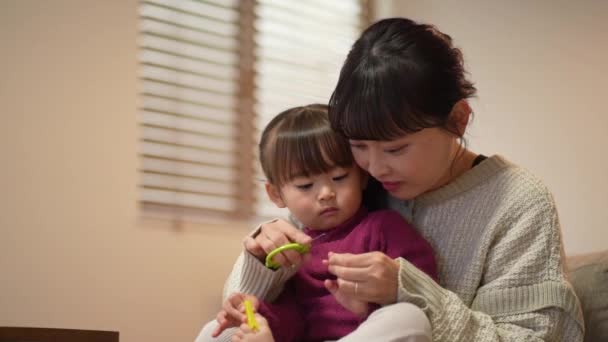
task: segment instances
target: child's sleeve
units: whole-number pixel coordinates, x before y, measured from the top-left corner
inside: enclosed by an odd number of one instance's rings
[[[297,341],[304,333],[304,323],[303,318],[300,314],[295,293],[295,281],[292,277],[285,285],[284,289],[274,303],[264,302],[260,302],[258,313],[266,318],[275,341],[287,341],[285,342]]]
[[[378,221],[380,226],[377,232],[379,232],[378,241],[380,250],[392,258],[402,257],[437,281],[438,277],[437,266],[434,253],[429,243],[417,232],[415,228],[404,219],[398,212],[387,210],[378,212],[380,216]]]

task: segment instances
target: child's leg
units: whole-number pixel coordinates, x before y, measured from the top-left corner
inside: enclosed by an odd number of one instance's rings
[[[259,331],[254,332],[249,329],[247,325],[243,325],[239,328],[229,328],[225,330],[217,337],[213,339],[212,334],[215,330],[218,324],[216,320],[208,322],[202,329],[195,341],[196,342],[230,342],[234,340],[246,342],[274,342],[274,340],[266,319],[256,313],[256,318],[259,327]]]
[[[223,331],[218,337],[214,338],[213,339],[212,334],[218,325],[217,321],[214,320],[207,323],[202,329],[198,336],[195,340],[195,342],[230,342],[233,335],[239,328],[229,328]]]
[[[423,311],[415,305],[408,303],[399,303],[383,307],[375,311],[353,332],[339,340],[341,342],[363,342],[376,341],[399,342],[432,342],[432,333],[430,323]]]

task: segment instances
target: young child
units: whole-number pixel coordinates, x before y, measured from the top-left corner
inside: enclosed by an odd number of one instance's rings
[[[339,285],[327,267],[328,252],[357,254],[375,251],[381,251],[392,258],[403,257],[435,279],[437,275],[435,260],[430,246],[397,212],[386,210],[369,212],[362,205],[362,192],[368,179],[355,163],[347,140],[333,132],[328,121],[327,105],[309,105],[286,110],[275,117],[264,129],[259,147],[261,165],[267,179],[266,188],[269,198],[280,208],[288,208],[293,217],[305,227],[304,232],[313,238],[309,256],[296,273],[286,284],[282,293],[273,303],[258,301],[255,297],[240,293],[231,294],[224,304],[224,309],[217,316],[218,325],[213,334],[216,338],[225,328],[242,326],[235,334],[232,340],[255,341],[319,341],[336,340],[354,331],[379,305],[350,299],[340,295],[337,290]],[[243,312],[243,302],[249,298],[257,309],[259,330],[255,332],[242,324],[245,315],[231,316],[228,312]]]

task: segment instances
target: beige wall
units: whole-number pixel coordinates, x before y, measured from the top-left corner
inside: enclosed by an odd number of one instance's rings
[[[608,214],[606,197],[608,193],[608,113],[606,101],[608,97],[608,46],[606,38],[608,31],[608,2],[600,0],[568,1],[564,0],[512,1],[467,0],[463,1],[416,0],[403,1],[380,1],[378,16],[404,16],[434,24],[454,38],[457,45],[462,47],[471,76],[478,88],[478,99],[473,101],[475,116],[469,138],[472,149],[485,154],[501,154],[533,171],[550,187],[555,196],[560,214],[567,254],[608,248]]]
[[[0,1],[0,102],[1,106],[0,140],[0,326],[7,325],[119,330],[123,341],[192,341],[203,321],[210,319],[217,311],[222,284],[240,248],[240,239],[246,233],[243,227],[189,227],[179,232],[162,222],[139,220],[136,204],[137,159],[136,154],[136,1],[83,1],[77,0],[33,1]]]
[[[0,325],[120,330],[122,341],[192,341],[202,321],[210,319],[218,309],[221,286],[239,249],[246,227],[193,226],[177,231],[161,221],[140,220],[136,204],[137,161],[136,98],[136,1],[56,1],[12,0],[0,2],[0,98],[1,108],[0,141]],[[605,155],[607,121],[602,101],[606,96],[606,85],[595,75],[606,75],[606,52],[601,35],[606,32],[606,6],[596,2],[569,8],[566,2],[550,13],[524,2],[496,9],[482,1],[465,5],[439,5],[435,2],[410,1],[413,10],[397,4],[397,12],[429,19],[453,35],[465,51],[480,92],[472,142],[482,153],[500,152],[525,165],[544,178],[554,191],[561,209],[568,250],[573,251],[596,250],[606,246],[608,211],[604,209],[608,170]],[[514,28],[508,21],[516,18],[519,24]],[[563,20],[571,12],[574,21]]]

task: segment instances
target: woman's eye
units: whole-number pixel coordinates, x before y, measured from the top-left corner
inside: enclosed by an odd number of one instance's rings
[[[307,183],[305,184],[294,185],[297,186],[295,187],[301,190],[307,190],[311,188],[312,188],[312,183]]]
[[[345,173],[345,174],[331,178],[335,181],[340,181],[347,178],[349,174],[347,173]]]
[[[395,154],[403,151],[410,145],[405,145],[394,148],[385,150],[388,153]]]
[[[365,148],[365,145],[357,144],[350,144],[351,149],[362,150],[366,149]]]

